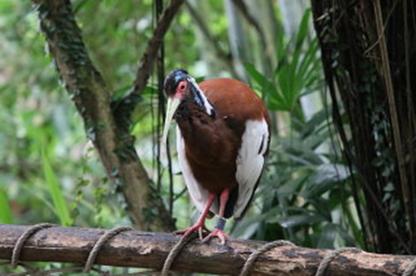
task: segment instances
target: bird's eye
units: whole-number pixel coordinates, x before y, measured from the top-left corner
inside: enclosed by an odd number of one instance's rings
[[[185,81],[181,81],[178,86],[177,91],[180,92],[184,92],[186,88],[187,85]]]

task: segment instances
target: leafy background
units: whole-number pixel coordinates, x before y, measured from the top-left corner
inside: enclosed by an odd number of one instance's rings
[[[262,180],[251,208],[241,221],[228,223],[228,229],[233,237],[265,240],[286,239],[303,246],[326,248],[345,246],[365,246],[356,207],[352,199],[351,177],[353,173],[343,159],[339,140],[333,128],[330,113],[331,103],[326,94],[317,40],[312,27],[311,13],[308,1],[246,1],[251,11],[260,28],[254,26],[228,1],[188,1],[173,23],[165,39],[165,66],[167,70],[179,67],[185,68],[195,76],[202,78],[228,76],[241,79],[249,83],[264,100],[271,114],[273,136],[270,153]],[[130,223],[122,196],[107,179],[96,153],[86,137],[82,122],[60,82],[50,57],[45,50],[44,36],[39,32],[37,16],[28,1],[0,1],[0,163],[0,223],[15,224],[33,224],[46,221],[68,226],[109,227]],[[94,62],[104,76],[115,97],[124,94],[134,81],[137,64],[155,25],[154,4],[152,0],[120,1],[95,1],[73,0],[72,4]],[[142,161],[166,203],[171,205],[177,228],[187,227],[195,216],[195,211],[186,193],[177,162],[173,163],[173,195],[170,191],[167,168],[156,161],[157,144],[160,127],[157,79],[156,74],[151,80],[135,114],[132,132],[137,139],[136,146]]]

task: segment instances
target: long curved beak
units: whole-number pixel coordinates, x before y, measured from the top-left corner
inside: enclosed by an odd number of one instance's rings
[[[167,144],[167,140],[170,124],[173,118],[173,116],[175,112],[179,106],[181,99],[178,97],[174,96],[172,97],[168,97],[166,115],[164,125],[163,133],[161,143],[162,141],[162,148],[165,148],[166,142]]]

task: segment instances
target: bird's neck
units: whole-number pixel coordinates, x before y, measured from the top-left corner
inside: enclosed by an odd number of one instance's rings
[[[190,141],[196,139],[204,139],[200,137],[206,137],[210,136],[211,132],[213,131],[212,127],[215,120],[215,116],[207,114],[204,108],[191,99],[187,99],[183,100],[175,114],[175,119],[184,137],[184,139]]]
[[[189,78],[190,84],[190,93],[189,98],[192,99],[194,103],[201,107],[208,115],[212,116],[214,112],[214,108],[208,100],[204,93],[193,78]]]
[[[195,102],[196,101],[189,96],[182,101],[177,110],[175,114],[175,118],[180,127],[182,124],[194,124],[195,122],[200,120],[209,121],[215,118],[215,113],[213,107],[208,114],[208,112],[201,103]]]

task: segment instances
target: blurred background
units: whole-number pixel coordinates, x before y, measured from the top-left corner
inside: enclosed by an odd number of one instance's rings
[[[223,76],[238,78],[250,83],[263,97],[273,116],[273,139],[265,173],[254,203],[243,221],[233,227],[233,237],[263,239],[288,238],[297,243],[314,247],[321,246],[329,247],[352,240],[353,228],[359,228],[355,220],[354,209],[350,207],[348,185],[349,172],[342,162],[336,139],[331,139],[330,122],[316,38],[313,31],[308,1],[249,1],[248,5],[255,5],[252,15],[263,30],[261,34],[239,11],[230,1],[188,1],[174,21],[165,39],[165,66],[167,71],[180,67],[184,68],[199,79]],[[0,114],[2,123],[0,127],[0,171],[0,219],[1,223],[31,224],[46,221],[78,226],[108,227],[129,222],[123,209],[123,199],[107,180],[101,163],[85,135],[82,121],[59,81],[58,75],[46,50],[44,37],[39,31],[37,15],[27,1],[0,1],[0,43],[1,47],[0,72]],[[138,61],[153,30],[155,23],[153,1],[71,1],[92,59],[115,94],[122,94],[129,89],[134,79]],[[159,128],[157,78],[155,73],[135,115],[135,126],[133,130],[139,155],[155,183],[159,183],[156,159],[157,128]],[[173,160],[174,198],[169,198],[168,173],[163,163],[159,190],[166,201],[173,200],[173,213],[179,229],[188,226],[194,209],[188,197],[174,156]],[[341,212],[349,212],[348,216],[341,216]]]
[[[189,199],[177,164],[174,146],[171,147],[172,161],[170,168],[159,156],[159,141],[162,119],[163,99],[158,92],[161,75],[175,68],[184,68],[199,80],[222,76],[237,78],[249,83],[264,100],[272,117],[272,139],[270,153],[262,179],[250,209],[241,221],[228,223],[228,230],[234,238],[266,240],[288,239],[298,245],[316,248],[334,248],[346,246],[355,246],[371,250],[376,248],[363,230],[363,215],[357,205],[365,204],[365,198],[361,190],[354,188],[354,170],[346,161],[342,152],[343,148],[332,120],[332,104],[325,85],[318,41],[313,27],[310,3],[305,0],[245,1],[248,13],[244,13],[230,0],[221,1],[211,0],[207,1],[187,0],[174,20],[164,40],[164,68],[156,68],[133,116],[132,134],[136,137],[136,149],[155,187],[175,220],[178,229],[188,226],[197,213]],[[123,196],[108,179],[93,146],[87,139],[82,120],[61,83],[55,68],[45,46],[45,38],[39,30],[38,18],[29,1],[0,1],[0,224],[33,224],[41,222],[52,222],[67,226],[108,227],[130,224]],[[138,63],[156,24],[155,0],[122,1],[110,0],[98,1],[72,0],[72,6],[92,60],[103,76],[115,99],[125,94],[134,81]],[[391,184],[384,187],[387,198],[394,188]],[[171,135],[171,146],[176,138]]]

